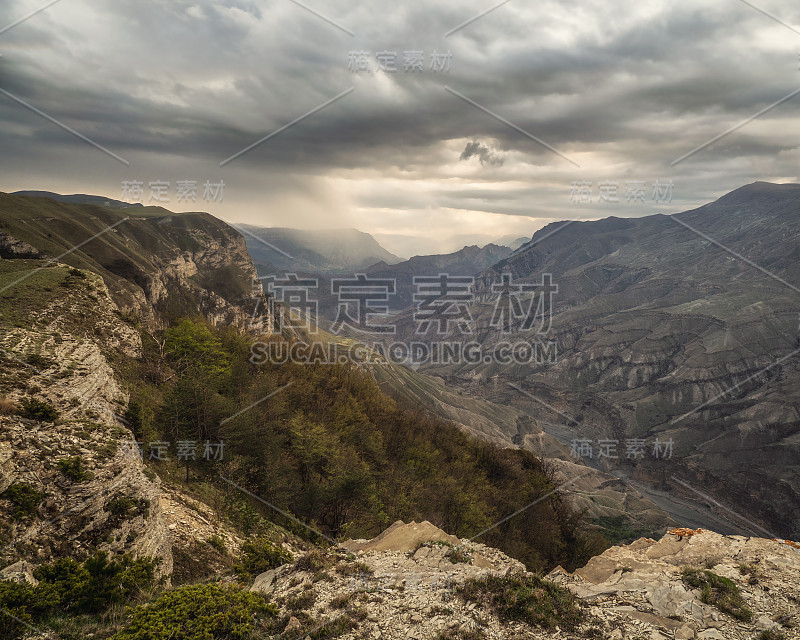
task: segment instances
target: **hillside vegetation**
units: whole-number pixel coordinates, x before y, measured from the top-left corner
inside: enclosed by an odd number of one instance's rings
[[[232,481],[330,537],[370,537],[395,520],[428,520],[461,537],[472,537],[519,509],[540,500],[512,520],[487,532],[480,541],[499,547],[534,570],[578,566],[599,550],[602,540],[579,533],[579,517],[571,513],[555,489],[554,478],[542,461],[526,451],[500,449],[468,436],[449,423],[403,409],[381,391],[368,375],[349,365],[251,365],[249,338],[231,329],[214,329],[198,319],[185,319],[165,330],[162,356],[151,339],[144,357],[128,374],[133,381],[148,380],[134,385],[128,416],[139,441],[225,441],[224,460],[187,462],[187,477],[213,483]],[[288,526],[293,522],[253,502],[268,517]]]

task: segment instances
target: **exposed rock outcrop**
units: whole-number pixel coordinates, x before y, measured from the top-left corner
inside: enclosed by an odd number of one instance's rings
[[[16,387],[5,400],[19,403],[32,398],[56,410],[59,419],[28,419],[15,415],[0,415],[0,493],[14,485],[41,493],[41,501],[26,514],[14,514],[9,497],[1,499],[5,508],[0,511],[0,521],[7,543],[0,550],[0,560],[9,563],[20,557],[35,565],[63,556],[81,556],[100,550],[162,559],[157,574],[164,577],[172,572],[171,539],[161,510],[159,480],[147,473],[129,432],[119,417],[128,401],[105,355],[112,350],[135,355],[142,348],[138,334],[114,313],[116,308],[100,276],[84,273],[80,288],[67,298],[58,296],[28,317],[29,328],[6,328],[0,340],[4,387],[11,383]],[[75,325],[75,318],[84,318],[80,325]]]
[[[0,231],[0,259],[37,259],[43,257],[42,253],[38,249],[22,241],[15,238],[7,233]]]
[[[530,575],[521,564],[497,550],[452,537],[430,523],[397,523],[370,541],[349,541],[326,554],[316,553],[258,576],[251,590],[264,593],[280,605],[285,632],[310,634],[326,625],[356,623],[358,629],[338,636],[345,639],[363,638],[420,639],[454,638],[521,639],[569,638],[724,639],[749,640],[770,629],[788,639],[800,637],[795,625],[800,615],[800,549],[781,541],[723,536],[707,531],[680,530],[665,535],[661,540],[641,539],[630,545],[611,548],[571,575],[558,568],[546,578],[576,594],[585,619],[573,630],[539,627],[508,619],[493,608],[466,597],[460,587],[472,579],[494,578],[512,580]],[[682,579],[683,567],[707,568],[739,590],[743,606],[750,612],[746,621],[732,617]],[[484,556],[488,566],[450,559],[455,548],[467,551],[470,557]]]
[[[800,637],[796,626],[800,618],[800,550],[784,541],[721,535],[703,530],[678,529],[665,535],[661,540],[641,539],[629,545],[612,547],[572,575],[557,569],[549,577],[571,590],[591,605],[591,611],[612,626],[625,625],[631,633],[645,633],[652,637],[750,639],[763,629],[781,630],[788,639]],[[682,571],[686,567],[709,571],[732,582],[741,595],[742,604],[750,613],[745,620],[736,619],[716,606],[698,590],[682,579]]]

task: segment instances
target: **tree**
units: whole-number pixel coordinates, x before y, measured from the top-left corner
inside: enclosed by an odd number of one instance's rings
[[[207,376],[219,376],[230,372],[231,362],[230,356],[223,347],[222,342],[212,331],[207,324],[189,319],[184,319],[177,325],[166,330],[164,344],[164,352],[179,373],[192,369],[196,373]]]

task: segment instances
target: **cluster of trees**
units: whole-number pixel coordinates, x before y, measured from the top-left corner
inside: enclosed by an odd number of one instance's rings
[[[225,441],[224,460],[187,462],[187,474],[212,480],[220,474],[331,537],[371,537],[396,520],[427,520],[460,537],[474,537],[505,517],[535,502],[523,512],[481,535],[477,541],[499,547],[537,571],[558,565],[576,567],[603,548],[604,540],[583,532],[582,522],[559,497],[552,474],[541,460],[526,451],[500,449],[468,436],[453,425],[421,412],[406,411],[380,390],[372,377],[350,365],[251,364],[249,338],[231,329],[214,329],[201,320],[184,319],[167,330],[161,340],[152,341],[143,366],[152,382],[135,390],[127,417],[142,440]],[[263,512],[266,517],[280,521],[281,515]]]

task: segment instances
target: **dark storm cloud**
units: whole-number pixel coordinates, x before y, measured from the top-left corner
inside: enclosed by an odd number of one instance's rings
[[[435,6],[332,2],[314,7],[356,35],[352,37],[290,2],[120,0],[114,3],[68,0],[0,36],[0,87],[131,161],[131,171],[177,178],[188,168],[226,176],[254,199],[266,197],[257,185],[269,184],[269,194],[301,184],[293,178],[322,179],[336,175],[357,176],[360,180],[428,181],[431,188],[410,196],[368,188],[351,205],[388,210],[426,209],[423,200],[452,209],[538,216],[528,205],[566,215],[570,207],[562,199],[572,180],[672,178],[684,185],[679,197],[690,205],[754,179],[795,176],[800,138],[786,129],[786,120],[797,123],[800,96],[673,168],[668,163],[788,94],[796,85],[796,53],[800,37],[742,4],[720,0],[608,3],[590,0],[576,6],[555,2],[509,4],[445,39],[446,31],[486,8],[482,3],[439,2]],[[118,183],[121,169],[97,150],[4,96],[0,96],[3,173],[45,189],[54,171],[76,182],[76,191]],[[355,74],[347,69],[350,52],[388,50],[425,50],[425,72]],[[354,91],[219,169],[219,163],[351,87]],[[39,6],[31,0],[15,0],[0,8],[0,27]],[[434,51],[453,53],[449,73],[432,73],[426,59]],[[582,165],[579,170],[529,137],[537,137]],[[800,23],[800,7],[790,5],[779,12],[788,23]],[[475,187],[450,188],[447,181],[458,175]],[[475,102],[473,106],[445,91],[445,84]],[[475,197],[478,184],[491,184],[483,199]],[[530,135],[522,134],[481,109],[503,118]],[[477,174],[464,159],[478,156]]]
[[[482,165],[502,166],[504,160],[501,155],[494,150],[476,141],[467,144],[464,150],[460,155],[459,160],[463,161],[473,157],[477,157]]]

